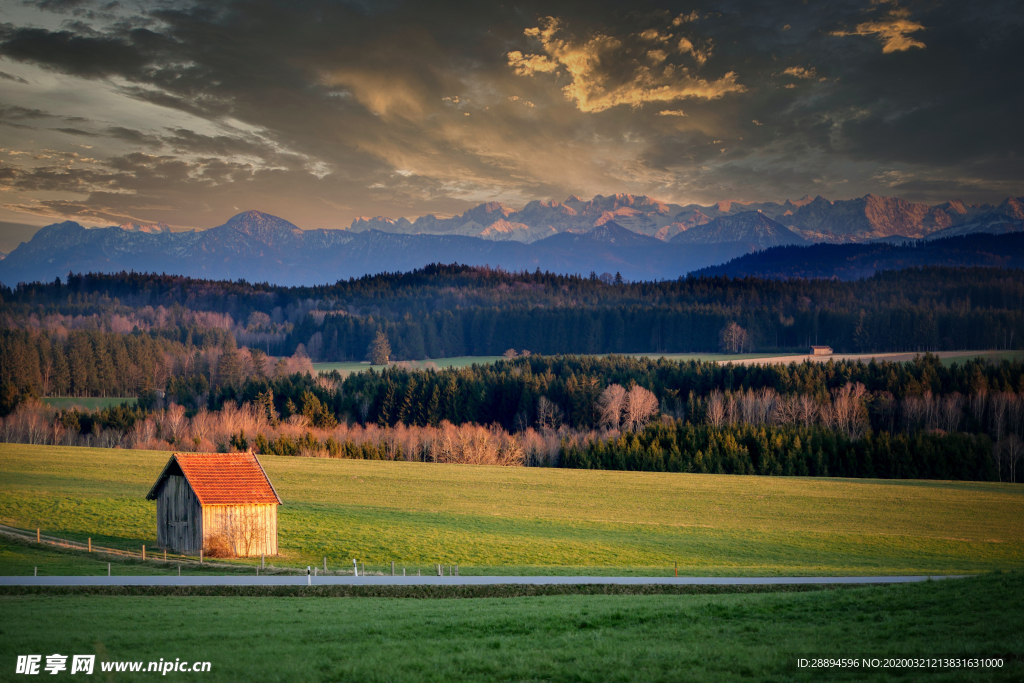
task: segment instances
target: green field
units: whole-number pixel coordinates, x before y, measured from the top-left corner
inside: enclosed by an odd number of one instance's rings
[[[447,368],[451,367],[458,368],[466,367],[476,364],[489,364],[502,359],[502,356],[467,356],[424,360],[420,361],[402,361],[391,364],[415,369],[438,368]],[[325,373],[336,370],[343,376],[353,372],[361,372],[372,368],[379,371],[388,366],[372,365],[367,362],[325,362],[312,364],[316,372]]]
[[[279,516],[280,565],[320,564],[325,555],[332,568],[349,568],[354,557],[379,570],[391,561],[410,568],[458,562],[463,573],[668,574],[677,561],[681,575],[805,575],[955,573],[1024,568],[1024,486],[995,483],[817,479],[516,468],[297,458],[265,456],[261,458],[284,503]],[[155,504],[143,498],[169,456],[166,452],[93,449],[1,444],[0,453],[0,523],[52,534],[114,547],[155,546]]]
[[[637,358],[663,358],[675,361],[722,361],[756,359],[786,355],[775,353],[747,354],[703,354],[669,353],[665,354],[651,353],[629,353],[621,355]],[[503,360],[503,356],[467,356],[416,361],[402,361],[392,365],[400,365],[416,369],[437,368],[460,368],[478,364],[484,365]],[[387,366],[371,365],[366,362],[346,362],[328,363],[313,363],[314,370],[324,373],[337,370],[344,376],[352,372],[360,372],[372,368],[379,371]],[[608,354],[597,354],[596,357],[603,357]]]
[[[798,353],[759,353],[737,354],[695,353],[629,353],[621,355],[637,358],[661,358],[678,362],[694,361],[709,362],[747,361],[768,358],[786,358],[791,356],[795,359],[801,358],[806,354]],[[458,368],[467,367],[474,364],[489,364],[504,358],[500,356],[468,356],[417,361],[404,361],[394,364],[417,369],[454,367]],[[946,366],[982,356],[991,362],[998,362],[1004,360],[1019,360],[1024,358],[1024,351],[974,351],[942,357],[941,362]],[[371,365],[366,362],[340,362],[336,363],[313,363],[314,370],[324,373],[336,370],[343,376],[356,372],[361,372],[371,368],[379,371],[387,366]],[[905,356],[905,353],[888,354],[880,353],[877,358],[884,359],[888,356]],[[608,354],[597,354],[598,358]]]
[[[13,681],[15,656],[26,653],[97,654],[97,675],[102,661],[210,661],[209,673],[170,674],[167,680],[241,681],[563,681],[581,682],[657,681],[1019,681],[1024,674],[1024,579],[1017,573],[911,585],[806,592],[733,595],[569,596],[460,600],[360,598],[168,597],[0,595],[0,678]],[[831,657],[873,658],[938,657],[1003,657],[1003,668],[935,670],[834,669],[826,671],[797,667],[798,658]]]
[[[107,556],[97,552],[91,553],[45,545],[41,546],[0,535],[0,574],[14,576],[29,576],[37,572],[39,576],[102,576],[107,574],[109,562],[112,576],[147,575],[174,575],[179,573],[178,563],[159,561],[159,553],[150,553],[146,562],[136,559],[113,555]],[[200,566],[194,563],[182,563],[181,575],[223,575],[227,571],[222,563],[212,566],[208,562]],[[255,571],[249,567],[238,567],[229,571],[248,574]]]
[[[44,404],[57,408],[62,409],[78,408],[82,410],[91,411],[102,409],[126,403],[134,406],[137,402],[137,398],[131,397],[46,397],[41,399]]]

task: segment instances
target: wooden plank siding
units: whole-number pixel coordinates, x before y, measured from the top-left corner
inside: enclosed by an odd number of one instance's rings
[[[204,539],[202,524],[202,508],[196,495],[184,476],[166,476],[157,498],[157,538],[159,547],[188,555],[198,555]]]
[[[209,505],[202,508],[202,525],[204,546],[211,549],[227,545],[235,555],[240,557],[266,555],[276,555],[278,551],[277,534],[277,504],[239,504],[237,505]]]

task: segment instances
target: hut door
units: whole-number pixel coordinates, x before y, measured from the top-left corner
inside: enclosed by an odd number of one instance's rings
[[[189,527],[189,523],[182,512],[177,510],[172,510],[168,520],[169,536],[172,540],[171,546],[180,552],[191,549],[189,541],[191,536]]]
[[[168,476],[167,488],[168,498],[167,525],[169,544],[171,548],[177,551],[186,553],[196,550],[193,546],[190,519],[190,509],[187,484],[184,477]]]

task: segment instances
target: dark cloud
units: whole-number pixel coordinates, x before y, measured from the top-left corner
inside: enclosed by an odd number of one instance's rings
[[[0,71],[0,79],[11,81],[17,83],[26,84],[30,83],[26,79],[4,72]]]
[[[53,32],[38,28],[18,28],[0,33],[0,54],[18,61],[35,63],[62,71],[69,74],[89,78],[96,78],[117,75],[138,79],[142,77],[150,58],[138,47],[120,38],[99,38],[82,36],[66,30]]]
[[[99,134],[81,130],[73,128],[54,128],[54,130],[68,134],[73,135],[88,137],[100,137]]]
[[[1024,185],[1024,138],[1017,133],[1024,75],[1023,9],[1012,1],[970,5],[944,0],[802,2],[798,0],[732,2],[524,2],[513,6],[478,2],[243,2],[123,8],[50,0],[44,9],[76,16],[56,32],[29,25],[0,28],[0,56],[100,84],[141,107],[179,113],[180,125],[155,116],[148,126],[133,118],[81,121],[57,131],[89,137],[100,166],[87,171],[18,169],[4,187],[22,193],[57,187],[89,196],[86,200],[29,198],[45,211],[72,210],[203,225],[207,216],[241,205],[282,211],[311,227],[345,224],[358,214],[417,215],[431,211],[456,212],[487,198],[522,203],[530,199],[629,191],[685,202],[737,198],[761,200],[823,193],[837,199],[876,191],[936,202],[954,197],[992,202]],[[70,108],[54,114],[15,105],[0,109],[0,120],[10,128],[79,114]]]

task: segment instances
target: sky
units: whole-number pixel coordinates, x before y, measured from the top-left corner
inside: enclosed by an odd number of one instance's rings
[[[306,229],[347,227],[358,216],[452,215],[489,200],[520,208],[529,201],[627,192],[683,204],[724,200],[773,201],[820,195],[838,200],[872,193],[937,204],[951,199],[990,204],[1024,193],[1024,139],[1018,123],[1024,107],[1024,7],[1018,2],[786,0],[691,2],[406,2],[383,0],[201,3],[91,0],[0,0],[0,236],[30,234],[31,227],[72,219],[88,226],[161,221],[178,228],[210,228],[249,208],[278,215]]]

